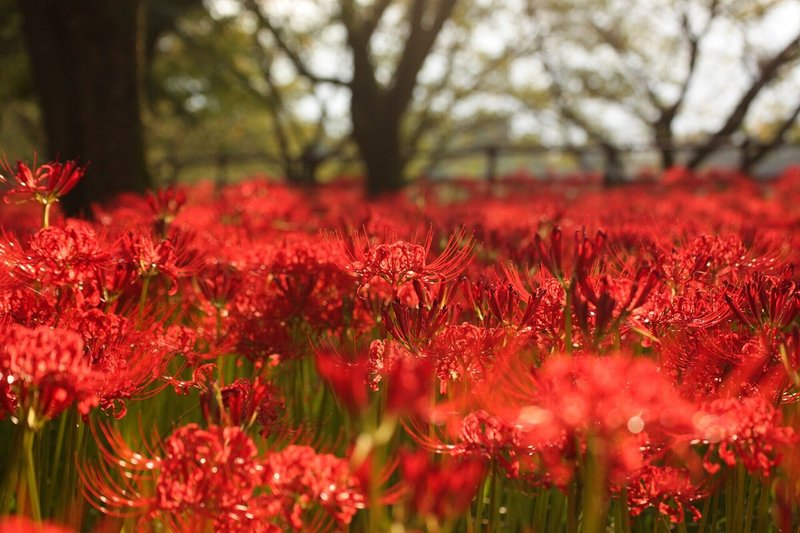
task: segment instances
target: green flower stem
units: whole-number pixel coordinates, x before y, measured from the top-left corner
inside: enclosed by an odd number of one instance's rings
[[[709,513],[712,504],[713,496],[706,498],[703,507],[700,520],[697,531],[699,533],[704,533],[706,524],[708,521]]]
[[[51,517],[56,506],[56,496],[55,492],[63,486],[59,478],[62,471],[68,468],[67,463],[62,458],[62,454],[66,429],[72,411],[66,411],[60,415],[59,420],[55,443],[50,460],[50,468],[49,476],[45,488],[43,500],[47,506],[46,515]]]
[[[564,317],[564,340],[566,353],[570,354],[573,352],[572,329],[572,317],[571,313],[572,305],[572,283],[568,284],[564,283],[565,294]]]
[[[548,520],[548,527],[537,531],[561,531],[564,515],[565,498],[564,494],[559,491],[554,492],[551,490],[552,495],[550,499],[555,499],[550,510]]]
[[[764,479],[761,484],[761,488],[758,505],[757,518],[757,526],[756,531],[759,533],[765,533],[769,531],[770,523],[770,483],[769,479]]]
[[[499,530],[499,515],[498,488],[499,476],[497,470],[497,465],[496,460],[493,459],[490,467],[490,481],[489,512],[490,514],[487,532],[492,533]]]
[[[743,465],[739,464],[736,471],[736,492],[734,500],[735,504],[734,523],[733,531],[736,533],[743,533],[745,520],[743,514],[745,509],[746,473]]]
[[[50,211],[52,204],[51,202],[46,202],[43,204],[42,225],[43,228],[49,228]]]
[[[747,507],[745,514],[745,521],[743,529],[744,533],[750,533],[752,529],[753,515],[755,505],[756,495],[759,483],[756,476],[751,476],[750,479],[746,505]]]
[[[582,501],[583,512],[582,533],[599,533],[604,530],[604,519],[606,515],[605,474],[601,461],[597,456],[596,452],[592,450],[593,446],[591,438],[588,443],[588,449],[583,470],[584,494]]]
[[[483,531],[482,527],[483,523],[483,517],[485,506],[487,484],[490,478],[491,473],[487,473],[481,481],[477,494],[475,521],[475,531]]]
[[[23,432],[23,447],[25,475],[28,494],[30,501],[30,515],[33,520],[37,522],[41,522],[41,510],[38,489],[37,475],[33,453],[33,449],[36,435],[33,429],[26,424],[22,424]],[[22,505],[18,510],[22,510]],[[19,501],[22,501],[22,496]]]
[[[542,490],[536,497],[533,520],[533,531],[546,531],[546,522],[545,524],[550,498],[550,490]]]
[[[567,501],[566,517],[567,523],[567,533],[577,533],[578,529],[578,513],[577,509],[578,487],[578,481],[577,478],[570,483],[566,499]]]
[[[143,279],[142,289],[140,295],[138,307],[138,320],[140,324],[143,318],[144,310],[148,294],[148,291],[151,277],[146,275]]]
[[[4,477],[2,492],[0,496],[0,512],[3,516],[9,514],[12,510],[20,480],[23,461],[22,458],[23,436],[22,426],[23,422],[20,422],[18,426],[15,428],[11,451],[6,464],[7,468]]]
[[[613,503],[614,517],[614,533],[630,533],[631,531],[630,518],[627,507],[627,489],[624,487],[618,499]]]

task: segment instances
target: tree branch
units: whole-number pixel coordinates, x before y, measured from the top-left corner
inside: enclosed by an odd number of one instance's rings
[[[299,74],[315,84],[324,83],[328,83],[340,86],[348,86],[350,83],[337,77],[331,77],[321,76],[314,73],[309,69],[306,63],[297,51],[289,43],[281,30],[276,27],[269,18],[262,11],[256,0],[249,0],[247,3],[252,13],[257,17],[260,29],[264,29],[268,30],[274,39],[279,49],[285,54]]]
[[[410,9],[410,28],[403,51],[397,64],[389,90],[389,98],[395,110],[396,116],[401,116],[410,102],[416,82],[417,76],[430,52],[442,28],[452,13],[458,0],[435,0],[436,8],[431,23],[426,27],[425,22],[426,0],[415,0]]]
[[[749,171],[768,154],[783,144],[786,135],[794,125],[800,115],[800,101],[787,118],[783,121],[778,129],[771,139],[767,142],[756,145],[751,151],[746,151],[743,155],[741,167],[742,171]]]
[[[746,92],[742,95],[726,121],[701,147],[694,151],[687,165],[690,168],[696,168],[732,134],[742,125],[751,105],[762,89],[766,86],[776,77],[783,66],[793,60],[800,50],[800,34],[798,34],[778,52],[761,64],[758,75]]]

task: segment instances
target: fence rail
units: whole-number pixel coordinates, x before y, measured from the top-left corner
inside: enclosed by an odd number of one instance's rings
[[[423,162],[418,173],[430,179],[438,180],[453,177],[472,177],[493,180],[512,174],[526,173],[530,175],[554,177],[576,173],[601,172],[605,171],[605,155],[603,147],[595,145],[562,146],[516,143],[495,143],[464,147],[437,152],[418,152],[415,158]],[[157,171],[163,181],[172,182],[179,180],[182,173],[189,169],[198,168],[213,169],[213,178],[220,183],[229,182],[233,168],[263,164],[265,168],[279,175],[280,161],[278,157],[262,152],[242,152],[228,151],[202,154],[181,159],[165,158],[156,163]],[[644,144],[617,145],[623,173],[629,179],[645,171],[657,171],[660,167],[660,151],[656,146]],[[751,175],[760,178],[768,178],[776,175],[788,166],[800,164],[800,143],[783,143],[773,149],[752,168]],[[710,155],[700,168],[714,167],[739,168],[744,149],[760,148],[760,144],[752,142],[745,144],[729,140]],[[700,144],[682,143],[672,148],[676,164],[685,164]],[[343,155],[336,158],[342,168],[359,163],[355,155]]]

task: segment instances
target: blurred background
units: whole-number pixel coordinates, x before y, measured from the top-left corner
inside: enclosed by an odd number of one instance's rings
[[[765,179],[800,159],[800,3],[796,0],[307,0],[0,0],[0,151],[8,160],[59,157],[91,162],[88,177],[66,207],[76,209],[116,193],[207,177],[224,183],[261,172],[301,185],[362,177],[369,195],[391,192],[416,179],[443,180],[455,176],[499,180],[512,176],[596,176],[605,183],[647,178],[677,164],[692,169],[722,166]]]

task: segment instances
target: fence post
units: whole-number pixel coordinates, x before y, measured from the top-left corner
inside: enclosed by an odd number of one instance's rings
[[[227,153],[218,153],[216,159],[215,166],[216,170],[214,183],[217,190],[221,189],[227,182],[229,157]]]
[[[486,164],[485,177],[488,182],[495,182],[497,175],[497,169],[499,150],[498,146],[495,145],[485,146]]]

